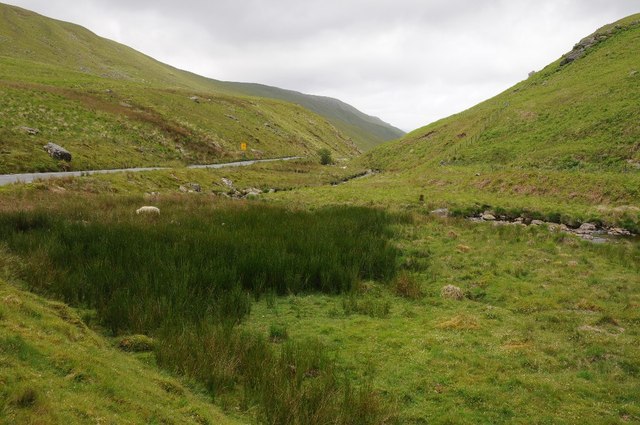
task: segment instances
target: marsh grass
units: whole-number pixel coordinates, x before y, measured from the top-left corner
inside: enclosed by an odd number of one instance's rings
[[[136,333],[154,336],[158,364],[203,382],[214,397],[243,390],[243,407],[257,406],[261,422],[276,424],[379,423],[389,415],[382,399],[370,391],[348,385],[339,375],[326,351],[319,344],[306,341],[284,341],[279,350],[262,335],[239,330],[237,326],[250,312],[253,298],[320,292],[330,294],[353,293],[361,280],[391,281],[395,274],[398,252],[390,243],[392,223],[408,219],[371,209],[339,207],[324,208],[311,212],[256,205],[244,208],[206,208],[190,213],[188,209],[154,218],[117,214],[106,221],[41,211],[0,214],[0,236],[14,252],[35,263],[31,269],[40,271],[22,276],[31,288],[60,298],[73,305],[96,310],[99,322],[114,335]],[[389,313],[389,300],[369,298],[357,303],[357,309],[381,317]],[[274,329],[281,338],[281,329]]]

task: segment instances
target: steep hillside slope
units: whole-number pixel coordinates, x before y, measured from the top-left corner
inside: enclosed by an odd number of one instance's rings
[[[353,139],[356,144],[362,149],[367,150],[381,143],[402,137],[405,133],[401,130],[392,126],[376,117],[369,116],[361,112],[352,106],[334,98],[304,94],[294,91],[281,89],[260,84],[244,83],[230,83],[221,83],[234,92],[240,92],[249,95],[278,99],[298,104],[325,117],[341,131]]]
[[[50,301],[21,290],[0,278],[0,424],[50,424],[123,423],[236,424],[240,422],[225,416],[203,395],[196,394],[173,377],[162,373],[132,355],[118,350],[107,340],[87,327],[75,310],[62,303]],[[5,269],[9,264],[7,255],[3,250],[0,254],[0,263]]]
[[[489,212],[499,217],[539,219],[576,226],[586,221],[614,224],[640,234],[640,97],[640,13],[606,26],[581,41],[569,53],[508,90],[470,109],[416,130],[400,140],[379,146],[356,160],[357,165],[382,171],[377,175],[324,191],[314,190],[296,197],[310,196],[350,202],[353,198],[364,204],[373,202],[431,211],[439,208],[445,213],[468,216]]]
[[[88,30],[77,25],[50,19],[20,8],[0,4],[0,56],[51,65],[91,76],[142,84],[148,86],[179,89],[214,94],[236,96],[241,95],[263,97],[298,103],[322,116],[363,147],[400,137],[403,132],[336,100],[329,101],[318,97],[299,94],[292,96],[290,91],[261,85],[259,91],[252,85],[222,82],[206,78],[163,64],[126,46],[97,36]]]
[[[581,41],[570,53],[503,93],[468,110],[415,131],[405,137],[401,142],[384,146],[374,152],[370,156],[378,166],[386,169],[405,170],[410,168],[425,169],[447,165],[488,164],[501,167],[506,166],[562,170],[583,169],[636,170],[640,165],[640,110],[637,105],[640,94],[640,63],[637,53],[640,49],[640,13],[607,26]]]

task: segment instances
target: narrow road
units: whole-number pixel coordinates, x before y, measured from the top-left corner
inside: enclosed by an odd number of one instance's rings
[[[106,170],[90,170],[82,171],[60,172],[31,173],[17,174],[10,174],[0,175],[0,186],[21,182],[24,183],[29,183],[35,180],[43,180],[68,177],[78,177],[86,175],[99,174],[106,174],[126,172],[139,172],[171,169],[168,167],[142,167],[140,168],[112,169]],[[257,163],[261,163],[281,161],[287,161],[302,158],[300,157],[287,157],[282,158],[255,160],[248,160],[235,162],[201,165],[191,165],[186,168],[193,169],[217,169],[229,167],[239,167],[252,165]]]

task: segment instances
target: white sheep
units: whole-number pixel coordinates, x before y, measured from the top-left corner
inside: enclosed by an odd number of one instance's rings
[[[160,215],[160,209],[154,206],[143,206],[135,211],[138,214],[153,214]]]

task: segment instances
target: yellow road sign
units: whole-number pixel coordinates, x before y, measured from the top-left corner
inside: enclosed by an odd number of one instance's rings
[[[242,151],[246,151],[247,149],[247,143],[241,143],[240,147]]]

